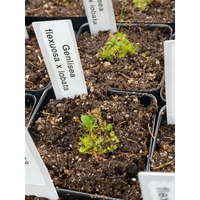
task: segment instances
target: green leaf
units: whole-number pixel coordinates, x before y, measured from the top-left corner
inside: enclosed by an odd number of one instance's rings
[[[107,130],[110,131],[112,130],[112,124],[108,124],[107,126]]]
[[[116,42],[116,40],[114,36],[111,40],[111,42],[112,44]]]
[[[90,119],[90,120],[93,124],[94,119],[95,118],[91,115],[87,115]]]
[[[116,45],[121,46],[122,43],[121,42],[117,42]]]
[[[106,42],[106,45],[112,45],[114,43],[110,42]]]
[[[93,119],[94,121],[93,116],[89,115],[88,116],[86,115],[82,115],[81,117],[81,121],[85,124],[84,125],[88,126],[93,124]]]

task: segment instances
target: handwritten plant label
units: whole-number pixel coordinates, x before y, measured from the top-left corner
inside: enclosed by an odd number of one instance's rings
[[[165,69],[165,79],[166,97],[166,103],[167,119],[167,123],[170,124],[175,124],[175,40],[164,41],[164,51]]]
[[[143,198],[143,200],[175,200],[175,173],[167,172],[139,172],[138,174],[141,190]]]
[[[25,129],[25,141],[26,139],[25,146],[25,194],[28,195],[35,195],[39,197],[45,197],[50,199],[51,200],[56,200],[59,198],[57,193],[50,176],[34,144],[30,135],[26,128]]]
[[[111,33],[113,33],[117,32],[117,29],[115,17],[111,0],[83,0],[87,17],[89,24],[91,34],[97,34],[101,29],[101,31],[110,30]]]
[[[82,67],[75,37],[74,32],[72,25],[71,20],[54,20],[56,21],[33,22],[32,24],[41,50],[43,55],[48,72],[49,73],[53,88],[57,99],[60,99],[64,97],[69,97],[74,98],[75,94],[80,94],[87,93],[87,89],[83,73]]]

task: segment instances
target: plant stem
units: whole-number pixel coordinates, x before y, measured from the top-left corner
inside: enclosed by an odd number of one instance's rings
[[[124,5],[124,0],[123,0],[122,5],[122,10],[121,11],[119,24],[118,28],[117,33],[119,32],[122,18],[123,11]]]

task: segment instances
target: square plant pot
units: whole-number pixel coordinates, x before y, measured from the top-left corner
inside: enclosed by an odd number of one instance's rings
[[[157,103],[155,97],[150,94],[141,94],[136,93],[132,95],[110,91],[106,95],[99,92],[91,92],[87,95],[77,96],[73,99],[68,98],[64,98],[60,100],[55,100],[55,95],[52,87],[49,87],[43,94],[32,116],[28,125],[29,131],[47,168],[58,191],[58,194],[63,195],[68,199],[127,199],[129,195],[136,197],[132,197],[139,200],[141,196],[139,182],[137,182],[137,170],[133,172],[135,168],[136,163],[138,164],[137,169],[141,171],[146,171],[148,159],[150,142],[155,124],[155,114],[157,110]],[[120,142],[118,147],[117,153],[109,153],[103,156],[94,156],[86,154],[80,154],[76,147],[76,143],[79,126],[73,119],[81,116],[89,110],[92,110],[101,105],[102,118],[107,119],[106,121],[113,124],[114,130]],[[98,192],[99,186],[97,187],[90,185],[103,181],[101,179],[110,180],[107,184],[111,183],[111,187],[103,189],[108,194],[112,192],[109,188],[118,191],[119,184],[114,182],[120,179],[126,180],[124,188],[120,198],[115,196],[107,195]],[[57,122],[63,120],[63,121],[55,131],[53,135],[46,134],[43,128],[46,130],[54,129]],[[45,159],[49,157],[57,163],[52,165]],[[77,186],[74,181],[78,183],[80,178],[84,180],[84,184]],[[56,116],[53,114],[63,112],[64,116]],[[110,177],[110,172],[115,174],[113,178]],[[72,126],[78,128],[74,133]],[[137,129],[137,124],[141,124],[141,128]],[[94,179],[99,173],[100,179]],[[56,157],[54,157],[54,150],[56,150]],[[75,168],[81,163],[80,168]],[[54,145],[58,145],[53,151]],[[77,177],[71,179],[71,175]],[[53,109],[51,113],[49,106]],[[90,171],[91,166],[94,172]],[[63,128],[63,132],[58,130]],[[69,138],[70,134],[72,134],[72,138]],[[93,164],[99,166],[95,168]],[[101,187],[106,187],[101,183]],[[50,127],[47,126],[50,121]],[[123,144],[126,139],[126,145]],[[60,146],[58,143],[64,143]],[[125,179],[121,176],[127,176]],[[54,168],[59,171],[54,171]],[[136,173],[135,176],[131,173]],[[71,162],[73,166],[71,169]],[[81,176],[78,175],[83,172]],[[71,116],[72,112],[74,117]],[[138,140],[137,143],[134,139]],[[61,160],[65,161],[64,164]],[[52,108],[50,104],[53,104]],[[51,149],[45,149],[50,147]],[[85,164],[89,166],[87,168]],[[86,170],[84,173],[82,170]]]
[[[29,93],[25,93],[25,124],[26,124],[28,123],[31,116],[36,106],[37,100],[35,96]]]
[[[150,171],[163,172],[175,172],[175,125],[169,124],[168,126],[167,122],[166,105],[161,108],[161,109],[159,113],[155,130],[154,139],[151,152],[150,155],[149,163],[149,167]]]
[[[104,59],[99,58],[98,54],[98,50],[104,45],[108,37],[109,32],[99,32],[99,37],[98,35],[90,36],[89,23],[85,23],[87,24],[82,25],[77,33],[77,43],[86,81],[90,89],[93,87],[104,87],[110,88],[117,91],[121,91],[136,92],[153,94],[157,99],[158,103],[160,103],[160,90],[163,83],[164,75],[163,77],[164,69],[164,47],[163,42],[170,39],[172,35],[172,29],[170,26],[163,24],[145,24],[144,27],[139,25],[140,24],[133,23],[128,26],[123,23],[122,22],[121,27],[122,33],[127,32],[130,41],[132,37],[136,37],[138,41],[134,41],[141,49],[140,55],[131,55],[124,58],[111,60],[110,63]],[[149,39],[143,39],[147,44],[146,44],[140,39],[141,34],[145,38]],[[148,55],[145,59],[142,55],[145,51]],[[150,50],[148,45],[152,46]],[[146,35],[150,35],[147,38]],[[135,33],[133,36],[133,31]],[[155,41],[157,44],[155,45]]]

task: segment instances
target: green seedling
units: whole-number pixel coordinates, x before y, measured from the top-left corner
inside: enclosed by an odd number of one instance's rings
[[[96,109],[89,112],[89,115],[82,115],[81,118],[81,123],[80,120],[76,118],[76,121],[79,121],[84,132],[82,136],[80,137],[80,141],[78,144],[78,149],[80,153],[88,154],[92,154],[96,157],[97,155],[101,155],[108,152],[113,152],[116,148],[117,150],[117,143],[119,143],[119,141],[113,130],[112,124],[107,124],[102,118],[100,109]]]
[[[105,59],[109,61],[113,60],[115,58],[122,58],[126,56],[128,52],[130,52],[136,54],[139,49],[139,47],[130,42],[127,38],[127,35],[125,34],[120,33],[120,28],[122,17],[124,5],[124,0],[123,0],[122,4],[122,8],[120,18],[120,20],[117,33],[114,35],[110,34],[108,39],[104,47],[101,47],[98,52],[99,57],[103,59]]]
[[[142,10],[146,8],[147,6],[152,0],[134,0],[132,1],[133,3],[133,7],[135,8],[142,9]]]
[[[139,48],[138,46],[133,44],[127,39],[127,35],[119,32],[117,32],[116,35],[114,35],[110,34],[110,36],[107,42],[106,42],[104,47],[101,47],[99,51],[98,52],[99,57],[100,57],[109,61],[113,60],[115,58],[122,58],[126,56],[128,52],[135,54],[138,52]]]

